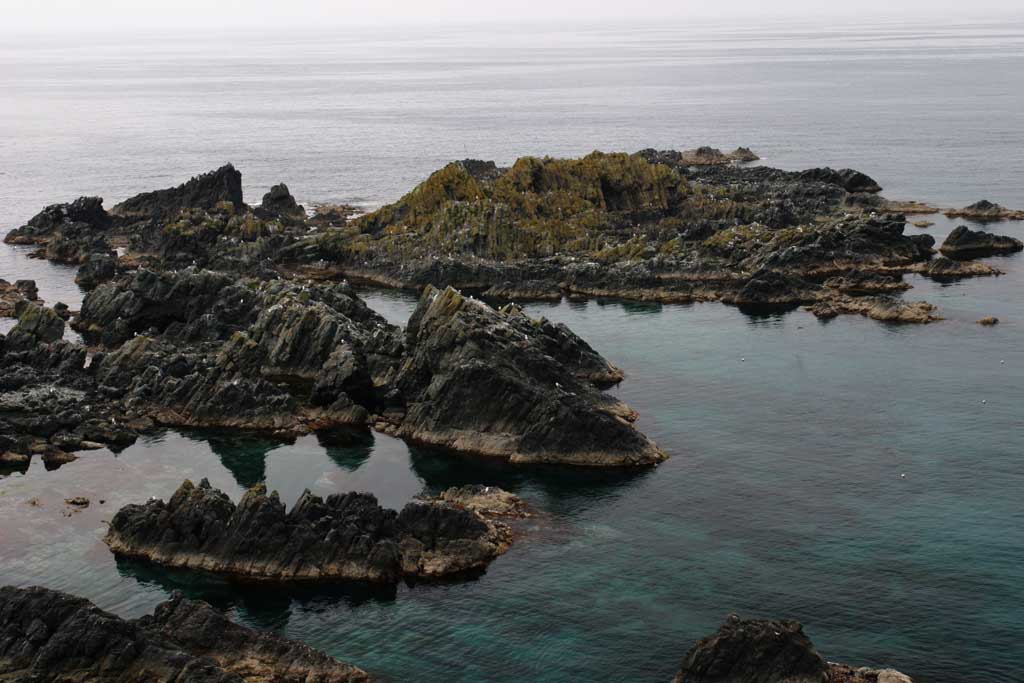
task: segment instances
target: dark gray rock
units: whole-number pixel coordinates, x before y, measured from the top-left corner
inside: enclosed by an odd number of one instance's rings
[[[803,632],[801,625],[795,621],[744,620],[731,614],[716,633],[700,640],[685,656],[674,683],[829,683],[829,667]]]
[[[111,213],[117,217],[135,220],[148,218],[163,219],[176,217],[183,209],[212,209],[222,202],[230,202],[237,210],[244,207],[240,172],[229,163],[216,170],[194,177],[185,183],[173,188],[142,193],[126,200],[112,208]]]
[[[952,231],[940,247],[940,252],[945,256],[956,259],[970,259],[1017,252],[1024,250],[1024,242],[1014,238],[981,231],[970,230],[967,226],[961,225]]]
[[[204,479],[197,487],[186,480],[167,503],[158,500],[122,508],[113,518],[105,541],[115,553],[171,566],[188,567],[264,580],[309,580],[340,579],[390,583],[405,577],[449,575],[483,567],[507,549],[512,537],[508,528],[464,508],[437,501],[413,501],[399,513],[381,508],[373,495],[360,493],[335,494],[324,500],[306,491],[288,513],[275,492],[268,495],[263,484],[249,489],[237,506]]]
[[[529,318],[513,305],[499,310],[463,296],[451,288],[440,292],[428,287],[406,328],[407,355],[393,384],[402,410],[384,415],[390,423],[380,426],[405,438],[465,452],[504,457],[516,462],[553,462],[582,465],[641,465],[658,463],[667,456],[631,425],[637,415],[623,403],[597,390],[587,379],[605,379],[622,375],[565,328]]]
[[[179,594],[157,607],[154,615],[130,622],[96,608],[90,601],[40,587],[24,588],[0,587],[0,679],[36,683],[100,682],[105,683],[241,683],[273,680],[278,683],[361,683],[369,680],[368,674],[296,642],[236,625],[205,603],[185,599]]]

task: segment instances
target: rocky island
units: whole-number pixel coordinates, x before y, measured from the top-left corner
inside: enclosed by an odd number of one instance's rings
[[[0,680],[40,683],[260,683],[369,683],[371,676],[356,667],[345,664],[300,643],[239,626],[205,603],[186,599],[180,593],[158,606],[153,614],[130,622],[101,610],[85,599],[38,587],[21,589],[0,587]]]
[[[475,510],[492,497],[506,504],[509,495],[497,488],[471,506],[443,498],[410,501],[400,512],[381,508],[372,494],[359,493],[333,494],[324,500],[306,491],[288,512],[275,491],[268,495],[262,483],[248,490],[236,506],[225,494],[212,488],[205,479],[197,486],[186,480],[168,501],[152,500],[143,505],[127,505],[115,514],[104,540],[114,553],[170,566],[198,569],[254,580],[353,580],[392,584],[402,579],[445,577],[483,568],[512,545],[512,531],[493,514],[483,515]]]
[[[744,620],[731,614],[717,632],[698,641],[685,656],[673,683],[913,683],[909,677],[893,669],[874,669],[827,662],[818,652],[804,633],[800,623],[792,620]]]

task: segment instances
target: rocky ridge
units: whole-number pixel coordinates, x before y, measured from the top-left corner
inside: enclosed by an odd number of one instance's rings
[[[168,501],[153,500],[145,504],[124,506],[113,518],[104,542],[118,555],[140,558],[164,565],[204,570],[257,580],[356,580],[389,584],[404,578],[445,577],[483,568],[510,546],[513,534],[507,525],[475,512],[472,507],[436,499],[411,501],[399,512],[381,508],[372,494],[358,493],[335,494],[323,499],[305,491],[289,512],[274,491],[268,495],[263,484],[249,489],[237,505],[205,480],[197,486],[186,480]]]

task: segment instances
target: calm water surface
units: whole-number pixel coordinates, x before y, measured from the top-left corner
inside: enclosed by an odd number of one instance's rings
[[[565,322],[628,374],[616,392],[641,413],[640,427],[674,457],[657,469],[634,473],[515,467],[417,449],[378,433],[308,436],[287,444],[238,435],[164,432],[117,453],[96,450],[53,472],[40,464],[0,476],[0,583],[40,584],[81,594],[126,617],[146,613],[176,588],[212,601],[244,623],[285,633],[395,681],[667,681],[693,640],[715,628],[726,613],[799,618],[830,660],[894,665],[922,681],[1010,681],[1024,669],[1024,467],[1022,457],[1024,353],[1024,257],[990,259],[1006,276],[941,285],[913,276],[907,297],[934,302],[947,320],[930,326],[889,326],[850,316],[823,323],[804,311],[758,317],[718,304],[669,306],[603,301],[528,306],[530,313]],[[388,202],[448,159],[474,155],[506,162],[526,153],[574,154],[601,149],[748,144],[780,167],[853,166],[875,175],[890,195],[958,206],[983,197],[1024,208],[1024,23],[994,25],[697,31],[675,28],[364,34],[242,40],[98,41],[83,45],[13,42],[0,44],[0,231],[20,224],[45,204],[95,192],[113,202],[232,160],[242,170],[249,201],[281,179],[304,201]],[[269,591],[113,559],[99,539],[118,506],[171,494],[183,478],[205,478],[234,496],[263,480],[291,504],[305,487],[321,494],[355,489],[373,491],[385,505],[398,506],[419,493],[470,482],[502,485],[540,509],[522,541],[475,581],[379,589],[342,585]],[[71,270],[26,258],[24,250],[0,248],[0,278],[34,277],[47,301],[81,302]],[[405,293],[370,291],[365,296],[375,309],[401,324],[416,303]],[[71,514],[61,501],[77,494],[91,498],[90,508]],[[940,218],[928,231],[941,239],[955,224]],[[1024,225],[1000,224],[996,230],[1024,238]],[[992,329],[973,323],[986,314],[1004,320]]]

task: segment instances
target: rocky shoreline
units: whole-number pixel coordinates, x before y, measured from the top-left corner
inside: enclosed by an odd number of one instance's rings
[[[168,566],[203,570],[251,580],[272,581],[342,580],[392,583],[405,579],[449,577],[484,568],[509,548],[514,537],[511,528],[498,520],[524,508],[520,500],[497,488],[480,491],[468,500],[456,490],[437,498],[412,501],[399,512],[381,508],[373,495],[364,493],[333,494],[324,500],[305,491],[289,512],[274,491],[268,495],[262,483],[248,490],[237,505],[203,479],[197,486],[186,480],[168,501],[152,500],[143,505],[126,505],[114,515],[104,540],[113,553]],[[496,512],[504,506],[511,510],[507,515]],[[477,512],[480,507],[489,510],[488,515]]]
[[[367,673],[299,643],[237,625],[208,605],[176,594],[156,608],[155,614],[129,621],[100,610],[87,600],[49,589],[1,587],[0,592],[0,680],[45,683],[248,683],[366,683],[372,679]]]

